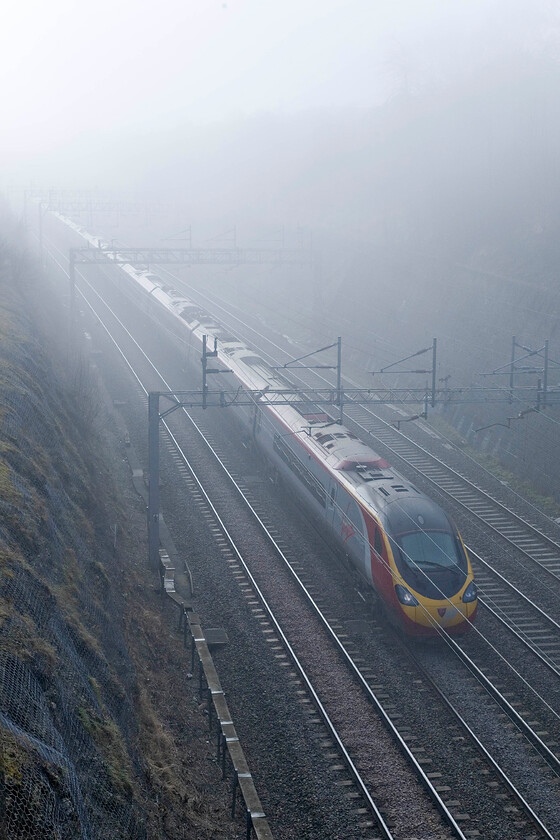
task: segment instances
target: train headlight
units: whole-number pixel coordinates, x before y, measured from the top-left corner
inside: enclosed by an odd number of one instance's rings
[[[395,587],[395,591],[398,599],[401,604],[411,607],[420,604],[417,600],[404,586],[397,584]]]
[[[462,601],[465,603],[469,603],[474,601],[477,597],[477,589],[474,581],[472,581],[467,587],[462,597]]]

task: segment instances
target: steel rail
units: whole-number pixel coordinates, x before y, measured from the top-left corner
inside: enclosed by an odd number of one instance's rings
[[[556,840],[542,821],[509,777],[497,762],[467,722],[428,672],[414,653],[400,642],[407,654],[411,657],[422,676],[431,686],[462,728],[466,731],[471,740],[487,762],[491,765],[495,772],[514,796],[521,804],[524,810],[549,840]]]
[[[549,655],[540,649],[537,640],[530,638],[530,631],[522,631],[515,626],[515,622],[504,614],[493,608],[490,603],[490,598],[481,597],[481,601],[485,608],[494,615],[497,620],[510,632],[515,636],[520,643],[532,652],[544,666],[551,670],[556,675],[560,675],[560,671]],[[537,612],[541,619],[556,632],[560,627],[555,620],[546,614],[541,608],[522,593],[502,575],[496,571],[472,549],[468,547],[469,552],[476,558],[478,562],[486,568],[488,574],[491,574],[500,581],[501,585],[508,589],[530,609]],[[458,480],[463,480],[462,476],[446,466],[438,459],[422,447],[418,446],[399,431],[396,433],[405,440],[411,447],[420,449],[423,455],[436,462],[445,469],[457,476]],[[549,749],[536,734],[532,733],[541,750],[545,752]],[[466,479],[464,480],[480,495],[487,495]],[[376,418],[387,427],[390,426],[381,418]],[[397,450],[392,449],[400,458],[403,458]],[[368,414],[372,414],[369,408],[364,408]],[[324,375],[314,374],[318,376],[324,380]],[[410,464],[413,468],[419,471],[417,466]],[[533,635],[540,633],[537,628]],[[366,427],[362,427],[366,432],[370,432]],[[299,375],[297,379],[301,382],[303,381]],[[537,696],[541,702],[544,699]],[[514,671],[517,677],[521,676]],[[508,510],[502,505],[503,510]],[[391,432],[396,431],[391,428]]]
[[[496,605],[491,606],[490,595],[479,595],[479,600],[487,610],[511,632],[518,640],[535,654],[545,666],[558,676],[560,676],[560,667],[551,658],[548,653],[539,648],[537,641],[531,640],[531,633],[516,626],[516,622],[510,618],[508,613]],[[475,563],[482,565],[487,574],[498,579],[500,585],[514,593],[514,597],[523,603],[527,610],[537,612],[537,618],[550,626],[552,630],[558,633],[558,648],[560,652],[560,624],[550,616],[509,581],[471,548],[467,546],[471,562],[475,559]]]
[[[332,637],[340,647],[341,651],[347,660],[348,660],[355,672],[357,677],[363,682],[364,687],[368,692],[372,694],[372,700],[374,697],[373,693],[370,688],[361,675],[358,668],[352,661],[336,636],[336,635],[326,620],[322,615],[321,611],[315,603],[313,599],[306,590],[303,584],[299,579],[297,575],[286,558],[284,558],[283,553],[276,543],[273,537],[267,532],[268,536],[276,550],[282,556],[290,571],[296,580],[315,610],[318,615],[324,623],[325,627]],[[271,611],[269,610],[271,617],[271,619],[277,628],[279,634],[285,641],[286,646],[289,650],[295,661],[296,661],[298,666],[298,670],[300,670],[300,665],[295,654],[290,646],[288,640],[284,636]],[[224,469],[237,490],[241,495],[246,503],[252,511],[254,515],[258,517],[252,508],[251,504],[237,485],[235,481],[223,463],[221,463],[223,469]],[[399,738],[401,737],[398,733],[388,717],[379,703],[375,697],[374,701],[378,707],[380,712],[387,720],[388,724],[393,731],[395,731]],[[246,571],[259,595],[264,604],[267,604],[261,593],[249,570],[247,568]],[[417,766],[420,775],[425,775],[419,766],[414,758],[411,753],[410,753],[410,757]],[[505,698],[501,698],[507,705],[513,714],[516,715],[515,710],[511,709]],[[495,694],[496,690],[490,683],[488,688]],[[214,452],[215,457],[220,461],[219,456]],[[261,527],[266,530],[265,525],[261,522]],[[546,746],[540,742],[542,747],[547,750]],[[322,710],[321,713],[324,718],[326,711],[323,715],[324,710]],[[459,826],[454,825],[460,833]],[[472,663],[472,665],[476,670],[477,666]],[[244,561],[240,558],[241,563],[242,562],[245,567]],[[438,799],[439,797],[434,788],[434,790]],[[319,704],[320,704],[319,698],[316,698]],[[464,657],[465,655],[461,650],[461,653]],[[207,446],[211,445],[206,441]],[[444,807],[445,811],[447,811],[445,804]],[[407,751],[409,752],[407,747],[404,745]],[[342,748],[341,750],[344,755],[344,751]],[[551,754],[553,759],[556,758]],[[522,798],[520,794],[518,794],[520,798]],[[228,538],[231,539],[229,535],[228,533]],[[484,675],[481,675],[485,680]],[[333,736],[338,741],[337,737]],[[458,836],[463,836],[462,833]],[[226,532],[227,534],[227,529],[224,529]],[[199,433],[202,434],[200,431],[199,429]],[[524,723],[522,720],[521,718],[521,722]],[[183,452],[183,457],[185,457]],[[319,706],[320,709],[323,708]],[[449,814],[450,818],[452,816]],[[533,734],[531,730],[532,736]]]
[[[345,410],[361,408],[364,412],[380,423],[395,436],[412,447],[415,451],[419,451],[433,463],[437,464],[445,473],[455,476],[461,486],[468,485],[478,497],[482,496],[489,499],[507,515],[520,521],[525,528],[529,529],[540,539],[544,541],[560,554],[560,544],[556,542],[545,534],[538,528],[511,511],[488,492],[483,490],[419,444],[411,439],[400,430],[395,429],[391,424],[375,414],[369,406],[354,406],[350,404],[345,406]],[[227,309],[225,305],[215,301],[206,294],[201,293],[175,274],[162,266],[161,271],[180,283],[188,292],[205,301],[209,301],[211,306],[218,307],[225,316],[230,318],[274,347],[278,351],[285,353],[285,349],[281,347],[266,336]],[[313,370],[315,376],[327,383],[328,387],[334,387],[323,374]],[[260,347],[259,352],[268,357],[273,364],[278,364],[278,360]],[[396,449],[390,449],[401,459],[408,462]],[[353,420],[368,434],[375,433]],[[295,376],[299,381],[305,384],[300,376]],[[356,383],[352,382],[352,387],[359,387]],[[426,477],[438,486],[434,480],[427,476]],[[416,470],[422,472],[418,468],[411,464]]]
[[[525,721],[506,698],[493,684],[471,658],[462,649],[454,639],[448,638],[448,642],[457,655],[476,678],[481,682],[510,718],[539,752],[556,774],[560,777],[560,760]]]
[[[548,655],[541,650],[536,642],[527,638],[531,633],[525,634],[515,627],[513,622],[490,605],[490,599],[482,597],[480,599],[485,608],[491,612],[517,639],[537,656],[543,664],[560,676],[560,671]],[[467,483],[476,493],[479,498],[481,494],[493,500],[493,497],[481,490],[459,473],[446,465],[422,447],[412,441],[399,430],[395,430],[381,418],[377,417],[370,409],[363,407],[364,411],[389,428],[391,432],[395,432],[415,450],[419,449],[424,456],[435,462],[447,472],[456,476],[458,481]],[[476,560],[485,567],[488,573],[498,577],[504,587],[508,587],[512,591],[530,607],[539,613],[546,623],[553,626],[555,630],[560,630],[560,626],[537,605],[528,598],[504,577],[496,571],[478,554],[469,546],[467,546],[470,554],[478,559]],[[243,322],[224,306],[213,301],[213,306],[217,305],[222,312],[249,329],[261,338],[281,350],[272,340]],[[171,271],[161,268],[165,273],[175,280],[179,279]],[[196,291],[187,283],[180,281],[190,292]],[[416,470],[425,475],[417,466],[404,459],[408,463]],[[403,457],[396,449],[390,449],[402,459]],[[438,488],[443,489],[434,479],[430,479]],[[367,428],[358,424],[365,432],[372,433]],[[272,358],[269,354],[265,354],[276,364],[278,360]],[[326,381],[324,376],[320,374],[315,374],[321,379]],[[537,529],[535,529],[539,535],[549,539]],[[509,510],[496,501],[509,514]],[[208,300],[208,295],[198,295]],[[300,376],[297,376],[298,381],[303,382]]]
[[[505,518],[505,524],[512,520],[519,524],[521,537],[528,531],[551,548],[558,559],[558,566],[560,570],[560,545],[534,525],[513,512],[488,492],[476,485],[419,444],[413,441],[400,430],[395,429],[392,425],[374,413],[370,406],[356,406],[348,402],[345,406],[345,412],[355,425],[368,435],[374,436],[395,455],[423,476],[442,492],[482,522],[534,563],[540,569],[555,579],[560,581],[560,574],[556,574],[525,548],[506,534],[502,530],[455,495],[407,457],[400,451],[381,437],[377,431],[369,428],[352,416],[353,412],[363,411],[377,423],[381,424],[386,431],[416,453],[419,452],[433,464],[437,465],[444,475],[456,478],[458,488],[468,487],[476,499],[490,500],[491,505],[499,509]],[[247,328],[282,352],[286,352],[267,337],[251,327]],[[223,305],[219,305],[220,309],[238,322],[244,323],[238,317],[229,313]],[[261,352],[276,364],[278,361],[260,347]],[[313,371],[315,376],[330,384],[322,374]],[[292,373],[292,377],[305,385],[304,379]],[[164,271],[176,280],[179,279],[169,271]],[[180,281],[189,291],[193,291],[189,285]]]
[[[293,661],[331,735],[336,743],[354,780],[368,805],[386,840],[394,840],[391,832],[337,731],[287,637],[252,574],[228,529],[204,488],[202,483],[166,421],[162,421],[167,434],[189,470],[231,549],[242,566],[264,607],[271,621]],[[290,565],[288,560],[223,463],[188,412],[182,408],[184,413],[197,431],[249,508],[272,545],[298,583],[346,661],[358,675],[363,685],[367,687],[370,699],[425,786],[434,803],[455,833],[456,837],[467,840],[443,801],[394,726],[373,692],[369,687],[325,618]],[[146,398],[148,394],[138,374],[99,313],[83,294],[78,290],[134,376]],[[152,366],[157,370],[113,311],[113,316]],[[165,386],[171,391],[163,376],[157,371]],[[93,293],[100,297],[98,292],[90,286]]]
[[[293,568],[279,545],[225,464],[193,418],[186,409],[181,409],[255,519],[272,546],[294,579],[350,670],[357,679],[385,725],[428,792],[435,805],[457,837],[463,840],[467,839],[433,784],[385,711],[382,705],[337,636],[319,607]],[[189,461],[166,422],[162,421],[169,437],[191,473],[231,547],[262,603],[276,631],[282,640],[330,733],[337,745],[353,778],[387,840],[393,840],[393,836],[351,757],[328,714],[303,666],[236,544]],[[162,375],[158,372],[167,389],[172,390]]]
[[[560,567],[560,544],[545,534],[537,527],[511,511],[502,503],[488,492],[483,490],[419,444],[413,441],[400,430],[395,429],[392,425],[374,413],[369,406],[354,406],[350,403],[345,406],[345,410],[361,410],[378,422],[392,434],[437,465],[445,474],[454,476],[461,487],[468,486],[476,497],[488,499],[505,514],[507,519],[514,519],[520,523],[524,530],[528,530],[554,550],[558,555]],[[502,537],[559,581],[560,575],[556,575],[537,559],[477,513],[407,459],[396,449],[379,438],[383,444],[399,457],[423,475],[436,486],[495,531]],[[241,321],[238,317],[226,309],[224,305],[211,301],[211,305],[219,307],[224,313],[281,351],[285,351],[257,330]],[[162,268],[162,271],[181,283],[189,291],[204,299],[209,300],[208,295],[202,295],[170,271]],[[378,437],[375,432],[351,418],[366,433]],[[260,348],[261,352],[277,365],[278,361]],[[323,380],[333,387],[323,375],[314,371],[314,375]],[[300,376],[296,376],[299,381],[303,382]]]

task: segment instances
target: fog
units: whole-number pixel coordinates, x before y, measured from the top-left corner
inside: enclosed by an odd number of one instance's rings
[[[539,347],[549,338],[552,356],[560,359],[560,294],[557,280],[560,246],[560,10],[549,0],[234,0],[99,1],[94,7],[63,0],[5,2],[0,42],[0,189],[19,207],[24,187],[82,189],[180,204],[180,211],[139,219],[83,217],[78,221],[108,239],[158,245],[189,227],[194,245],[216,241],[235,230],[238,244],[313,242],[315,258],[312,271],[241,266],[232,271],[193,268],[190,276],[203,292],[221,295],[257,312],[266,324],[312,345],[344,336],[344,365],[365,375],[438,340],[437,378],[460,388],[509,361],[512,334],[526,346]],[[464,411],[478,413],[477,428],[490,423],[483,406]],[[418,377],[411,375],[384,384],[418,386]],[[502,421],[509,410],[498,404],[491,419]]]
[[[304,176],[318,151],[326,163],[334,156],[339,169],[359,148],[367,158],[368,136],[363,123],[376,119],[378,110],[398,96],[421,101],[438,91],[463,96],[465,85],[491,84],[492,69],[507,74],[507,62],[528,59],[556,62],[557,20],[552,3],[497,0],[320,0],[227,0],[175,0],[82,4],[67,0],[9,2],[4,8],[0,45],[0,101],[3,129],[0,136],[1,182],[69,186],[161,190],[160,176],[177,185],[175,172],[189,176],[203,154],[204,180],[211,180],[213,166],[218,180],[248,168],[256,153],[259,167],[275,168],[275,155],[294,179]]]
[[[4,125],[0,137],[0,185],[14,193],[28,186],[116,190],[183,204],[182,220],[196,230],[222,230],[236,224],[241,234],[254,237],[280,225],[307,228],[319,247],[336,244],[346,249],[345,271],[325,269],[323,303],[337,305],[336,282],[369,289],[372,262],[383,263],[384,301],[394,317],[401,304],[389,299],[395,259],[401,260],[399,273],[410,278],[400,297],[414,300],[434,294],[431,266],[444,260],[532,282],[553,277],[560,251],[560,171],[557,152],[560,138],[560,17],[555,4],[546,0],[351,0],[197,0],[79,4],[65,0],[17,2],[9,0],[0,37],[0,101]],[[424,317],[422,342],[441,332],[437,307]]]

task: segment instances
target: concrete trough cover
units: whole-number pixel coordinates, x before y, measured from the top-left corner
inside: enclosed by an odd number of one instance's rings
[[[227,740],[238,740],[238,737],[235,728],[234,724],[231,722],[222,721],[221,724],[221,729]]]
[[[218,692],[211,689],[211,697],[219,725],[224,720],[229,720],[231,716],[225,698],[220,688]],[[223,732],[223,725],[222,730]]]
[[[222,647],[229,643],[229,639],[226,631],[222,628],[208,628],[204,630],[204,634],[208,647],[210,650]]]
[[[261,816],[255,813],[251,815],[253,827],[258,840],[273,840],[273,836],[265,815]]]

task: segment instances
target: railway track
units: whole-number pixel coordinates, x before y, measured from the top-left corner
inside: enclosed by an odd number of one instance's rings
[[[375,417],[369,409],[361,409],[351,406],[351,412],[362,412],[357,421],[361,432],[371,432],[389,448],[393,456],[398,457],[426,477],[440,489],[440,478],[443,491],[460,503],[525,554],[544,567],[547,572],[553,571],[551,564],[541,562],[545,556],[553,560],[556,555],[556,543],[531,524],[516,516],[512,524],[508,525],[509,510],[504,506],[420,447],[392,429],[387,422]],[[560,627],[554,619],[548,615],[469,547],[474,564],[478,584],[483,594],[481,600],[486,610],[514,635],[536,658],[537,662],[531,662],[525,683],[530,684],[530,678],[539,666],[546,666],[555,679],[559,676]],[[458,645],[458,651],[472,672],[476,671],[478,680],[490,693],[523,735],[533,743],[554,771],[558,773],[558,710],[549,708],[545,698],[538,695],[522,705],[518,699],[511,704],[464,651],[468,645]],[[552,734],[542,722],[542,713],[533,711],[540,704],[544,705],[544,713],[552,722]],[[528,530],[530,536],[514,541],[513,534],[525,535]],[[557,690],[554,680],[550,683],[552,695]],[[513,706],[523,705],[522,715]],[[482,667],[487,668],[487,663],[482,655]],[[515,691],[507,694],[516,698]],[[481,511],[491,511],[483,516]],[[524,676],[516,674],[522,681]]]
[[[560,581],[560,575],[555,573],[560,569],[560,544],[536,526],[514,512],[502,502],[443,462],[435,455],[397,429],[394,424],[376,415],[370,406],[358,406],[350,404],[345,406],[345,418],[354,423],[362,436],[370,437],[373,447],[382,443],[392,460],[398,459],[430,482],[434,487],[489,527],[524,556],[530,559],[547,572],[551,572],[556,579]],[[226,317],[226,324],[233,330],[241,328],[242,334],[258,352],[272,364],[280,364],[286,360],[287,348],[274,341],[267,335],[244,323],[222,304],[220,308],[220,317]],[[313,386],[313,382],[295,374],[293,370],[284,372],[295,380],[300,387]],[[197,293],[190,285],[184,283],[171,272],[164,270],[180,287],[185,284],[185,294]],[[335,386],[317,371],[309,371],[307,375],[319,380],[320,385]],[[557,524],[550,521],[550,527],[558,530]],[[208,305],[208,301],[203,298],[200,305]],[[296,352],[295,345],[291,345],[291,352]],[[270,346],[276,354],[271,355]]]
[[[478,829],[460,828],[470,823],[470,815],[464,811],[463,801],[449,796],[452,790],[438,760],[417,736],[418,729],[405,719],[394,680],[380,681],[353,640],[349,639],[347,629],[348,621],[328,614],[319,604],[325,597],[320,591],[310,569],[306,568],[281,546],[282,539],[275,527],[266,522],[266,514],[259,514],[259,518],[282,553],[282,559],[292,570],[299,586],[316,612],[328,633],[336,640],[350,670],[357,675],[367,696],[396,737],[409,747],[412,762],[443,796],[446,808],[450,810],[457,827],[457,836],[476,836]],[[506,819],[515,814],[516,829],[525,832],[531,827],[537,831],[534,837],[551,836],[527,801],[504,769],[496,762],[457,707],[436,684],[417,656],[416,664],[421,670],[421,679],[417,681],[417,704],[425,703],[424,684],[429,683],[434,692],[442,699],[451,718],[444,731],[451,741],[460,742],[462,762],[468,761],[475,766],[477,775],[484,785],[492,790],[492,795]],[[471,661],[469,681],[472,693],[478,696],[476,689],[487,683],[498,703],[493,713],[498,715],[497,723],[502,724],[501,710],[506,707],[523,727],[524,721],[512,708],[504,695],[497,691],[480,670]],[[269,585],[257,589],[254,575],[243,568],[248,576],[246,594],[250,599],[258,595],[265,611],[270,611],[270,596],[264,597]],[[346,711],[349,696],[354,697],[352,717],[360,717],[360,728],[372,732],[373,728],[360,714],[351,685],[345,684],[342,694]],[[287,642],[283,632],[279,631],[271,641],[281,640],[292,657],[299,646]],[[235,485],[245,498],[251,498],[251,488],[235,477]],[[299,635],[304,627],[308,636],[308,623],[299,615],[292,624]],[[333,675],[339,684],[336,670],[322,659],[321,666],[329,675],[329,687]],[[293,596],[285,582],[276,580],[289,603],[293,603]],[[326,717],[328,701],[319,707],[321,716]],[[258,501],[252,497],[250,507],[258,513]],[[354,767],[363,762],[363,758],[354,763],[350,773],[354,776]],[[332,743],[338,743],[338,736],[331,731]],[[516,837],[510,825],[506,837]],[[299,667],[306,658],[306,653],[298,657]],[[224,464],[228,457],[221,454],[217,458]],[[265,578],[270,567],[265,560],[264,571]],[[283,601],[282,616],[284,620],[287,610]],[[546,746],[539,740],[539,746],[546,751]],[[403,655],[404,659],[411,651],[405,649]],[[317,709],[317,702],[312,693],[311,698]],[[203,472],[207,473],[207,465],[202,465]]]
[[[347,669],[352,677],[352,681],[344,684],[344,688],[342,694],[345,697],[352,696],[354,704],[358,704],[358,700],[355,692],[355,679],[361,687],[360,691],[364,692],[364,696],[368,697],[368,701],[367,705],[377,708],[377,714],[383,716],[382,712],[385,713],[384,725],[390,729],[393,724],[390,717],[396,717],[393,704],[393,715],[391,715],[391,709],[390,694],[388,701],[387,694],[387,684],[382,684],[381,689],[377,688],[377,695],[374,689],[376,683],[370,681],[376,679],[375,675],[372,677],[367,674],[367,668],[360,667],[359,656],[357,657],[358,661],[354,662],[351,657],[349,658],[346,649],[348,645],[344,637],[348,634],[341,632],[338,637],[333,630],[333,625],[336,627],[338,623],[344,631],[345,623],[340,624],[337,619],[328,618],[322,614],[318,604],[314,602],[311,594],[307,593],[306,598],[307,604],[314,604],[313,609],[316,618],[322,617],[320,619],[323,628],[322,632],[326,633],[331,636],[331,639],[338,638],[339,642],[338,651],[340,655],[344,655]],[[508,807],[520,809],[527,815],[525,819],[530,820],[536,827],[537,834],[534,836],[551,836],[531,811],[521,794],[517,792],[513,783],[508,780],[506,775],[502,774],[498,781],[495,777],[494,781],[500,790],[500,796],[506,796],[503,792],[503,785],[508,789],[507,797],[512,797],[516,798],[516,803]],[[433,784],[434,783],[430,783],[432,788],[431,793],[432,798],[436,803],[441,813],[445,815],[446,811],[449,811],[450,826],[455,833],[450,836],[465,836],[457,823],[461,822],[458,817],[464,818],[465,815],[456,811],[457,817],[453,817],[452,810],[457,806],[447,806]],[[418,758],[411,749],[408,759],[412,766],[416,766],[416,769],[422,779],[422,765],[425,765],[432,761],[425,753],[425,747],[417,747],[417,752]],[[268,609],[269,620],[274,617],[274,610],[271,604],[266,608],[266,599],[264,596],[264,590],[256,581],[253,577],[253,573],[249,571],[250,589],[251,598],[259,594],[263,607]],[[353,762],[355,768],[362,763],[366,764],[371,763],[371,757],[365,755]],[[398,732],[398,728],[395,728],[394,737],[398,740],[402,741],[401,748],[406,744],[406,729],[404,736]],[[301,627],[308,619],[303,620],[300,613],[293,621],[294,627]],[[297,655],[297,646],[288,641],[287,645],[290,655]],[[497,764],[486,770],[488,773],[497,774],[501,774]],[[274,631],[286,646],[286,642],[281,638],[283,634],[278,631],[275,618],[274,627]],[[367,727],[367,731],[373,731],[374,724],[373,720],[368,724],[360,724]],[[444,789],[442,793],[446,794],[449,792],[450,786],[443,784],[437,786]],[[295,566],[291,567],[290,579],[293,581],[295,573]],[[425,785],[429,781],[428,774],[424,773],[423,781]],[[244,495],[247,504],[247,489],[243,490],[237,490]],[[276,539],[269,533],[267,539],[271,542],[276,542]],[[282,585],[283,592],[287,591],[288,587],[287,582]],[[341,720],[341,726],[348,725],[343,716]],[[207,462],[203,468],[204,473],[208,471],[209,466]],[[283,601],[283,614],[287,609],[287,604]],[[265,562],[264,573],[266,578],[266,569],[270,568]],[[330,674],[334,668],[334,665],[327,670]],[[230,481],[233,481],[233,474],[230,470]],[[451,736],[456,737],[467,738],[467,735]],[[318,676],[320,676],[320,672],[325,670],[323,663]],[[331,733],[332,738],[337,742],[337,737]],[[207,436],[205,446],[209,447],[208,438]],[[298,587],[302,588],[302,583],[298,581]],[[327,693],[327,688],[325,685],[322,690]],[[322,717],[332,717],[328,713]],[[435,774],[440,778],[443,774],[439,773]],[[316,698],[312,697],[313,701],[316,705]],[[408,736],[412,741],[412,736],[408,732]],[[323,708],[326,708],[325,704],[321,701]],[[229,504],[229,502],[222,501],[222,503]],[[276,551],[278,552],[279,546],[276,546]],[[222,533],[221,540],[225,538]],[[181,456],[185,464],[184,456]],[[427,785],[427,789],[430,789],[430,785]],[[358,745],[354,744],[356,750]],[[331,681],[327,679],[327,684]],[[365,720],[365,710],[364,712],[364,722]],[[390,836],[381,834],[380,836]],[[187,469],[191,469],[190,465]],[[473,832],[472,836],[476,836]]]
[[[291,571],[279,587],[282,597],[282,625],[276,617],[274,609],[256,580],[246,559],[248,542],[251,552],[256,553],[264,564],[261,576],[270,568],[271,552],[278,557],[284,556],[272,535],[244,497],[242,513],[238,507],[233,518],[235,535],[231,533],[232,523],[225,525],[223,510],[231,507],[231,489],[224,490],[223,472],[226,468],[213,450],[208,436],[204,436],[192,418],[188,417],[189,427],[188,458],[185,453],[187,444],[179,438],[185,435],[184,423],[172,418],[166,423],[167,441],[204,515],[213,538],[219,546],[232,575],[240,568],[249,585],[242,588],[246,596],[257,599],[265,613],[269,643],[282,643],[289,655],[313,706],[326,728],[326,734],[344,762],[344,766],[373,816],[371,837],[391,840],[395,836],[389,828],[371,791],[380,785],[384,775],[382,756],[391,755],[391,772],[403,776],[393,785],[395,802],[384,794],[384,811],[406,814],[406,805],[416,801],[416,811],[426,823],[437,829],[437,837],[464,837],[449,810],[386,716],[384,722],[379,720],[384,714],[373,693],[368,697],[356,692],[350,659],[340,644],[333,649],[332,644],[337,638],[311,599],[304,605],[293,591],[294,577]],[[323,657],[319,666],[290,639],[282,627],[288,621],[287,612],[297,610],[290,620],[293,627],[307,629],[306,637],[316,638],[327,632],[331,644],[319,643]],[[354,711],[367,731],[375,734],[373,756],[371,743],[364,741],[356,730],[355,721],[347,718],[346,711],[349,696],[353,696]],[[112,328],[106,322],[108,309],[98,312],[100,301],[96,291],[94,303],[88,303],[97,321],[110,335]],[[218,465],[219,474],[214,480],[212,500],[197,474],[208,475]],[[111,339],[132,372],[137,366],[130,359],[130,334],[127,351],[123,350],[116,338]],[[146,406],[147,390],[142,384],[142,375],[134,373]],[[420,781],[419,785],[413,781],[402,753],[412,765]],[[195,453],[191,435],[194,427],[202,444]],[[337,656],[345,657],[346,669],[341,671]],[[169,385],[159,373],[161,388],[170,389]],[[301,607],[312,608],[309,615],[301,616]],[[310,626],[315,620],[322,628]],[[289,564],[284,564],[285,572],[290,570]],[[335,682],[330,678],[333,673],[337,675]],[[232,512],[225,511],[231,521]],[[231,476],[228,481],[237,486]]]
[[[515,549],[557,579],[560,566],[560,546],[538,528],[514,513],[503,504],[409,438],[384,419],[375,415],[370,407],[346,406],[346,415],[355,425],[361,436],[371,436],[373,446],[384,445],[391,461],[396,457],[469,513],[489,527]],[[485,561],[480,553],[468,546],[476,575],[483,605],[538,657],[558,673],[560,672],[560,623],[522,592],[502,574]],[[287,352],[262,333],[245,325],[245,331],[249,330],[251,343],[273,364],[280,364],[278,354]],[[232,330],[244,325],[237,316],[233,316],[222,305],[219,315],[229,317],[227,322]],[[292,371],[290,375],[305,387],[310,382]],[[309,374],[323,384],[327,381],[323,375],[314,371]],[[277,355],[271,356],[265,345],[272,345]],[[164,271],[176,282],[178,278],[169,271]],[[193,293],[192,287],[186,286],[185,293]]]
[[[504,712],[518,733],[535,747],[538,754],[543,757],[551,771],[552,785],[560,775],[560,764],[556,752],[557,745],[552,732],[548,732],[543,721],[543,710],[540,714],[534,710],[540,701],[538,697],[526,699],[521,705],[515,692],[509,691],[511,681],[501,675],[503,689],[498,688],[500,680],[491,678],[492,669],[479,652],[469,650],[468,636],[467,641],[451,642],[454,655],[459,655],[467,670],[471,693],[484,692],[492,703],[497,730],[503,726]],[[473,728],[461,714],[457,705],[448,699],[444,689],[437,688],[426,667],[420,663],[424,655],[420,652],[414,658],[418,667],[422,668],[422,677],[435,687],[440,697],[445,698],[445,702],[463,733],[452,736],[461,739],[462,748],[466,750],[465,739],[475,742],[470,746],[483,755],[489,765],[493,764],[492,757],[485,748],[483,742],[474,735]],[[377,690],[381,689],[381,697],[390,716],[402,717],[394,694],[388,694],[388,682],[382,685],[374,685]],[[504,771],[495,766],[499,780],[498,794],[503,798],[504,790],[515,791],[515,785]],[[415,745],[418,750],[417,757],[422,764],[442,766],[440,762],[426,754],[425,742]],[[343,645],[347,637],[347,621],[334,618],[328,620],[331,626],[339,628]],[[506,806],[513,809],[510,813],[532,812],[526,801],[521,807],[519,803]],[[403,738],[416,739],[406,724],[402,733]],[[316,590],[312,576],[308,569],[306,585]],[[358,654],[356,665],[362,670],[364,658]],[[558,731],[558,721],[552,711],[550,716]],[[364,677],[370,682],[371,676],[366,665]],[[436,771],[433,775],[437,779],[446,774]],[[444,790],[449,786],[444,783],[439,786]],[[459,810],[457,818],[465,817]],[[449,657],[445,660],[453,667]],[[222,458],[227,462],[228,458],[222,454]],[[442,651],[438,648],[438,657]],[[489,772],[487,765],[484,772]],[[299,562],[296,567],[302,568]]]
[[[349,420],[364,434],[373,438],[373,445],[379,442],[394,456],[421,475],[439,490],[484,524],[537,566],[556,580],[560,580],[560,543],[548,536],[540,529],[513,511],[488,492],[441,461],[438,457],[397,429],[394,424],[376,415],[372,407],[345,404],[345,419]],[[266,359],[272,364],[283,364],[294,350],[273,340],[262,332],[244,322],[224,305],[210,299],[210,306],[219,307],[221,317],[227,318],[225,322],[233,331],[240,330],[243,337]],[[308,378],[296,375],[293,369],[285,372],[301,387],[313,387],[313,380],[319,380],[319,385],[327,384],[334,388],[334,383],[316,371],[308,371]],[[208,300],[193,288],[168,270],[161,270],[189,295],[193,294],[204,305],[209,305]],[[356,382],[351,382],[352,387],[359,387]],[[556,524],[551,522],[551,526],[558,530]]]
[[[480,601],[484,607],[558,677],[560,677],[560,625],[492,567],[479,555],[469,548],[469,553],[481,595]]]

